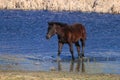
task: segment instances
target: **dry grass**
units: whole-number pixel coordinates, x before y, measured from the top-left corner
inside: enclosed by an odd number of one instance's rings
[[[43,10],[45,9],[50,10],[55,10],[59,11],[63,10],[78,11],[83,11],[83,12],[87,11],[91,12],[92,11],[96,12],[111,13],[120,13],[120,0],[0,0],[0,8],[3,9],[25,9],[30,10],[28,9]]]
[[[5,71],[4,73],[4,71],[0,71],[0,80],[120,80],[120,75],[116,75],[106,74],[107,75],[103,74],[93,74],[95,75],[91,74],[92,75],[88,74],[90,75],[86,74],[81,74],[75,73],[61,72],[27,72],[23,71],[25,72],[20,71],[16,72]]]

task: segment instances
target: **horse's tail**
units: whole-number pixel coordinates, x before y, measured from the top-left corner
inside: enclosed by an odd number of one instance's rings
[[[87,37],[86,34],[86,30],[84,26],[81,27],[83,27],[82,34],[84,40],[88,39],[85,37]]]

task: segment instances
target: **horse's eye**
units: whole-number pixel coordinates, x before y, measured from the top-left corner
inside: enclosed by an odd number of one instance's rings
[[[50,29],[48,30],[52,29],[52,27],[51,25],[48,29]]]

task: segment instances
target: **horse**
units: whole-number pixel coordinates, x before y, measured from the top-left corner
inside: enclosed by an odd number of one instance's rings
[[[86,31],[85,27],[81,24],[80,23],[76,23],[69,25],[65,23],[57,22],[48,22],[48,30],[46,35],[46,39],[50,39],[52,36],[56,34],[58,38],[58,57],[60,56],[62,49],[62,48],[64,44],[68,44],[69,45],[69,49],[72,56],[72,60],[76,59],[74,57],[74,55],[73,52],[74,54],[73,49],[73,45],[74,43],[77,49],[78,55],[79,58],[83,58],[84,56],[84,50],[86,38]],[[80,55],[80,46],[79,41],[81,41],[82,47],[82,52]]]

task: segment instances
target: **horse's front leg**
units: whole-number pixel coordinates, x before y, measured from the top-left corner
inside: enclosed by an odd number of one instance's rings
[[[85,44],[85,40],[81,40],[82,46],[82,57],[86,57],[84,55],[84,50]]]
[[[74,59],[73,48],[73,44],[71,43],[69,43],[70,50],[72,57],[73,62],[75,58]]]
[[[59,61],[60,59],[60,55],[62,50],[63,44],[64,43],[58,42],[58,56],[57,60]]]

